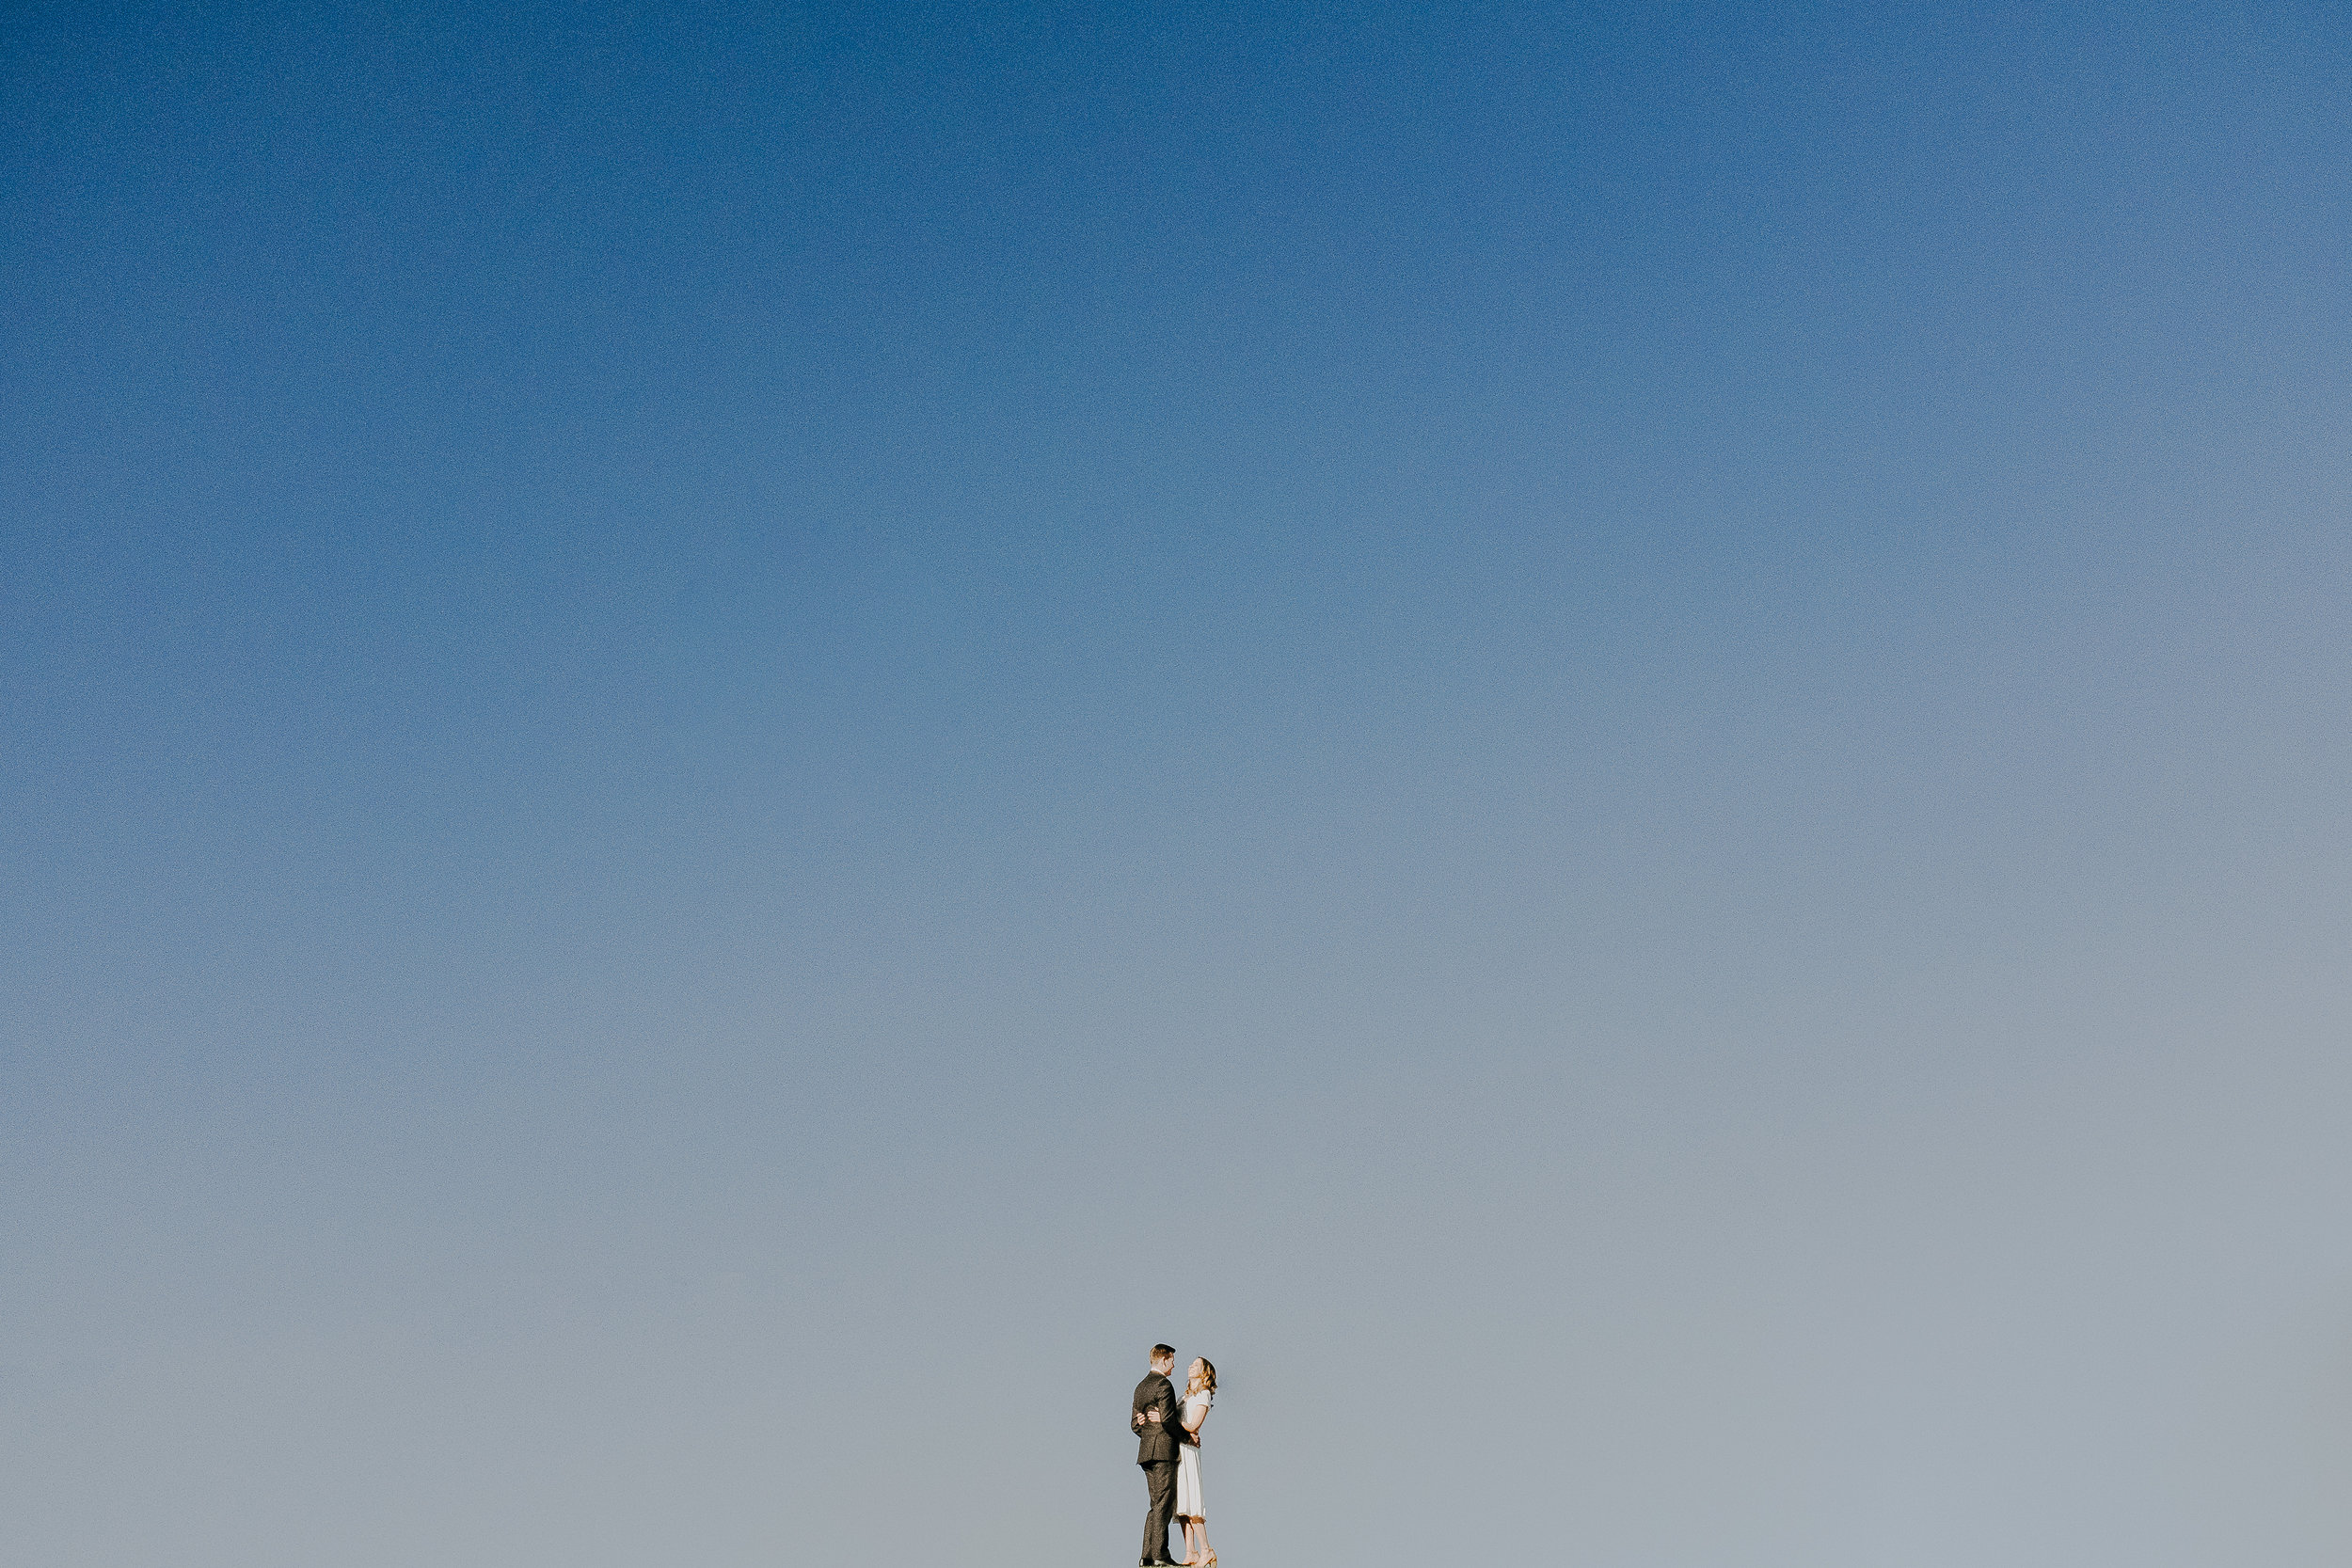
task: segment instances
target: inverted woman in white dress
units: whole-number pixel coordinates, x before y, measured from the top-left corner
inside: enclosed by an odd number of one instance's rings
[[[1200,1433],[1212,1403],[1217,1381],[1214,1365],[1202,1357],[1192,1361],[1180,1415],[1181,1425],[1174,1514],[1183,1527],[1187,1549],[1186,1568],[1215,1568],[1218,1556],[1208,1544],[1201,1482]]]

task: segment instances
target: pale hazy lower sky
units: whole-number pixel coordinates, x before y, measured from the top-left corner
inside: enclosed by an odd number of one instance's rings
[[[1606,1568],[2294,1568],[2352,1551],[2352,36],[2338,7],[113,7],[20,4],[0,42],[0,1559],[49,1568],[622,1568],[815,1562],[1121,1568],[1144,1503],[1123,1411],[1152,1339],[1218,1361],[1210,1532],[1231,1568],[1554,1562]]]

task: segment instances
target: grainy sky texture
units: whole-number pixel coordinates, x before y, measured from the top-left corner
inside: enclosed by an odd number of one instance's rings
[[[2295,1568],[2352,1552],[2352,26],[2338,6],[8,6],[0,44],[0,1560],[49,1568],[569,1568],[830,1563],[1124,1568],[1144,1502],[1122,1413],[1152,1339],[1215,1357],[1226,1381],[1206,1452],[1212,1535],[1231,1568],[1554,1562],[1616,1568]]]

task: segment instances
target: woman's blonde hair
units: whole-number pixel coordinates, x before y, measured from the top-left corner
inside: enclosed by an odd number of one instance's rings
[[[1213,1396],[1216,1388],[1216,1373],[1213,1363],[1204,1357],[1198,1357],[1201,1371],[1188,1379],[1187,1392],[1205,1391]]]

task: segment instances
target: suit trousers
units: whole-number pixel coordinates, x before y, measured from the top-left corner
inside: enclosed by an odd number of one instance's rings
[[[1149,1502],[1139,1561],[1145,1564],[1170,1561],[1168,1533],[1175,1504],[1176,1464],[1172,1460],[1141,1464],[1147,1483]]]

